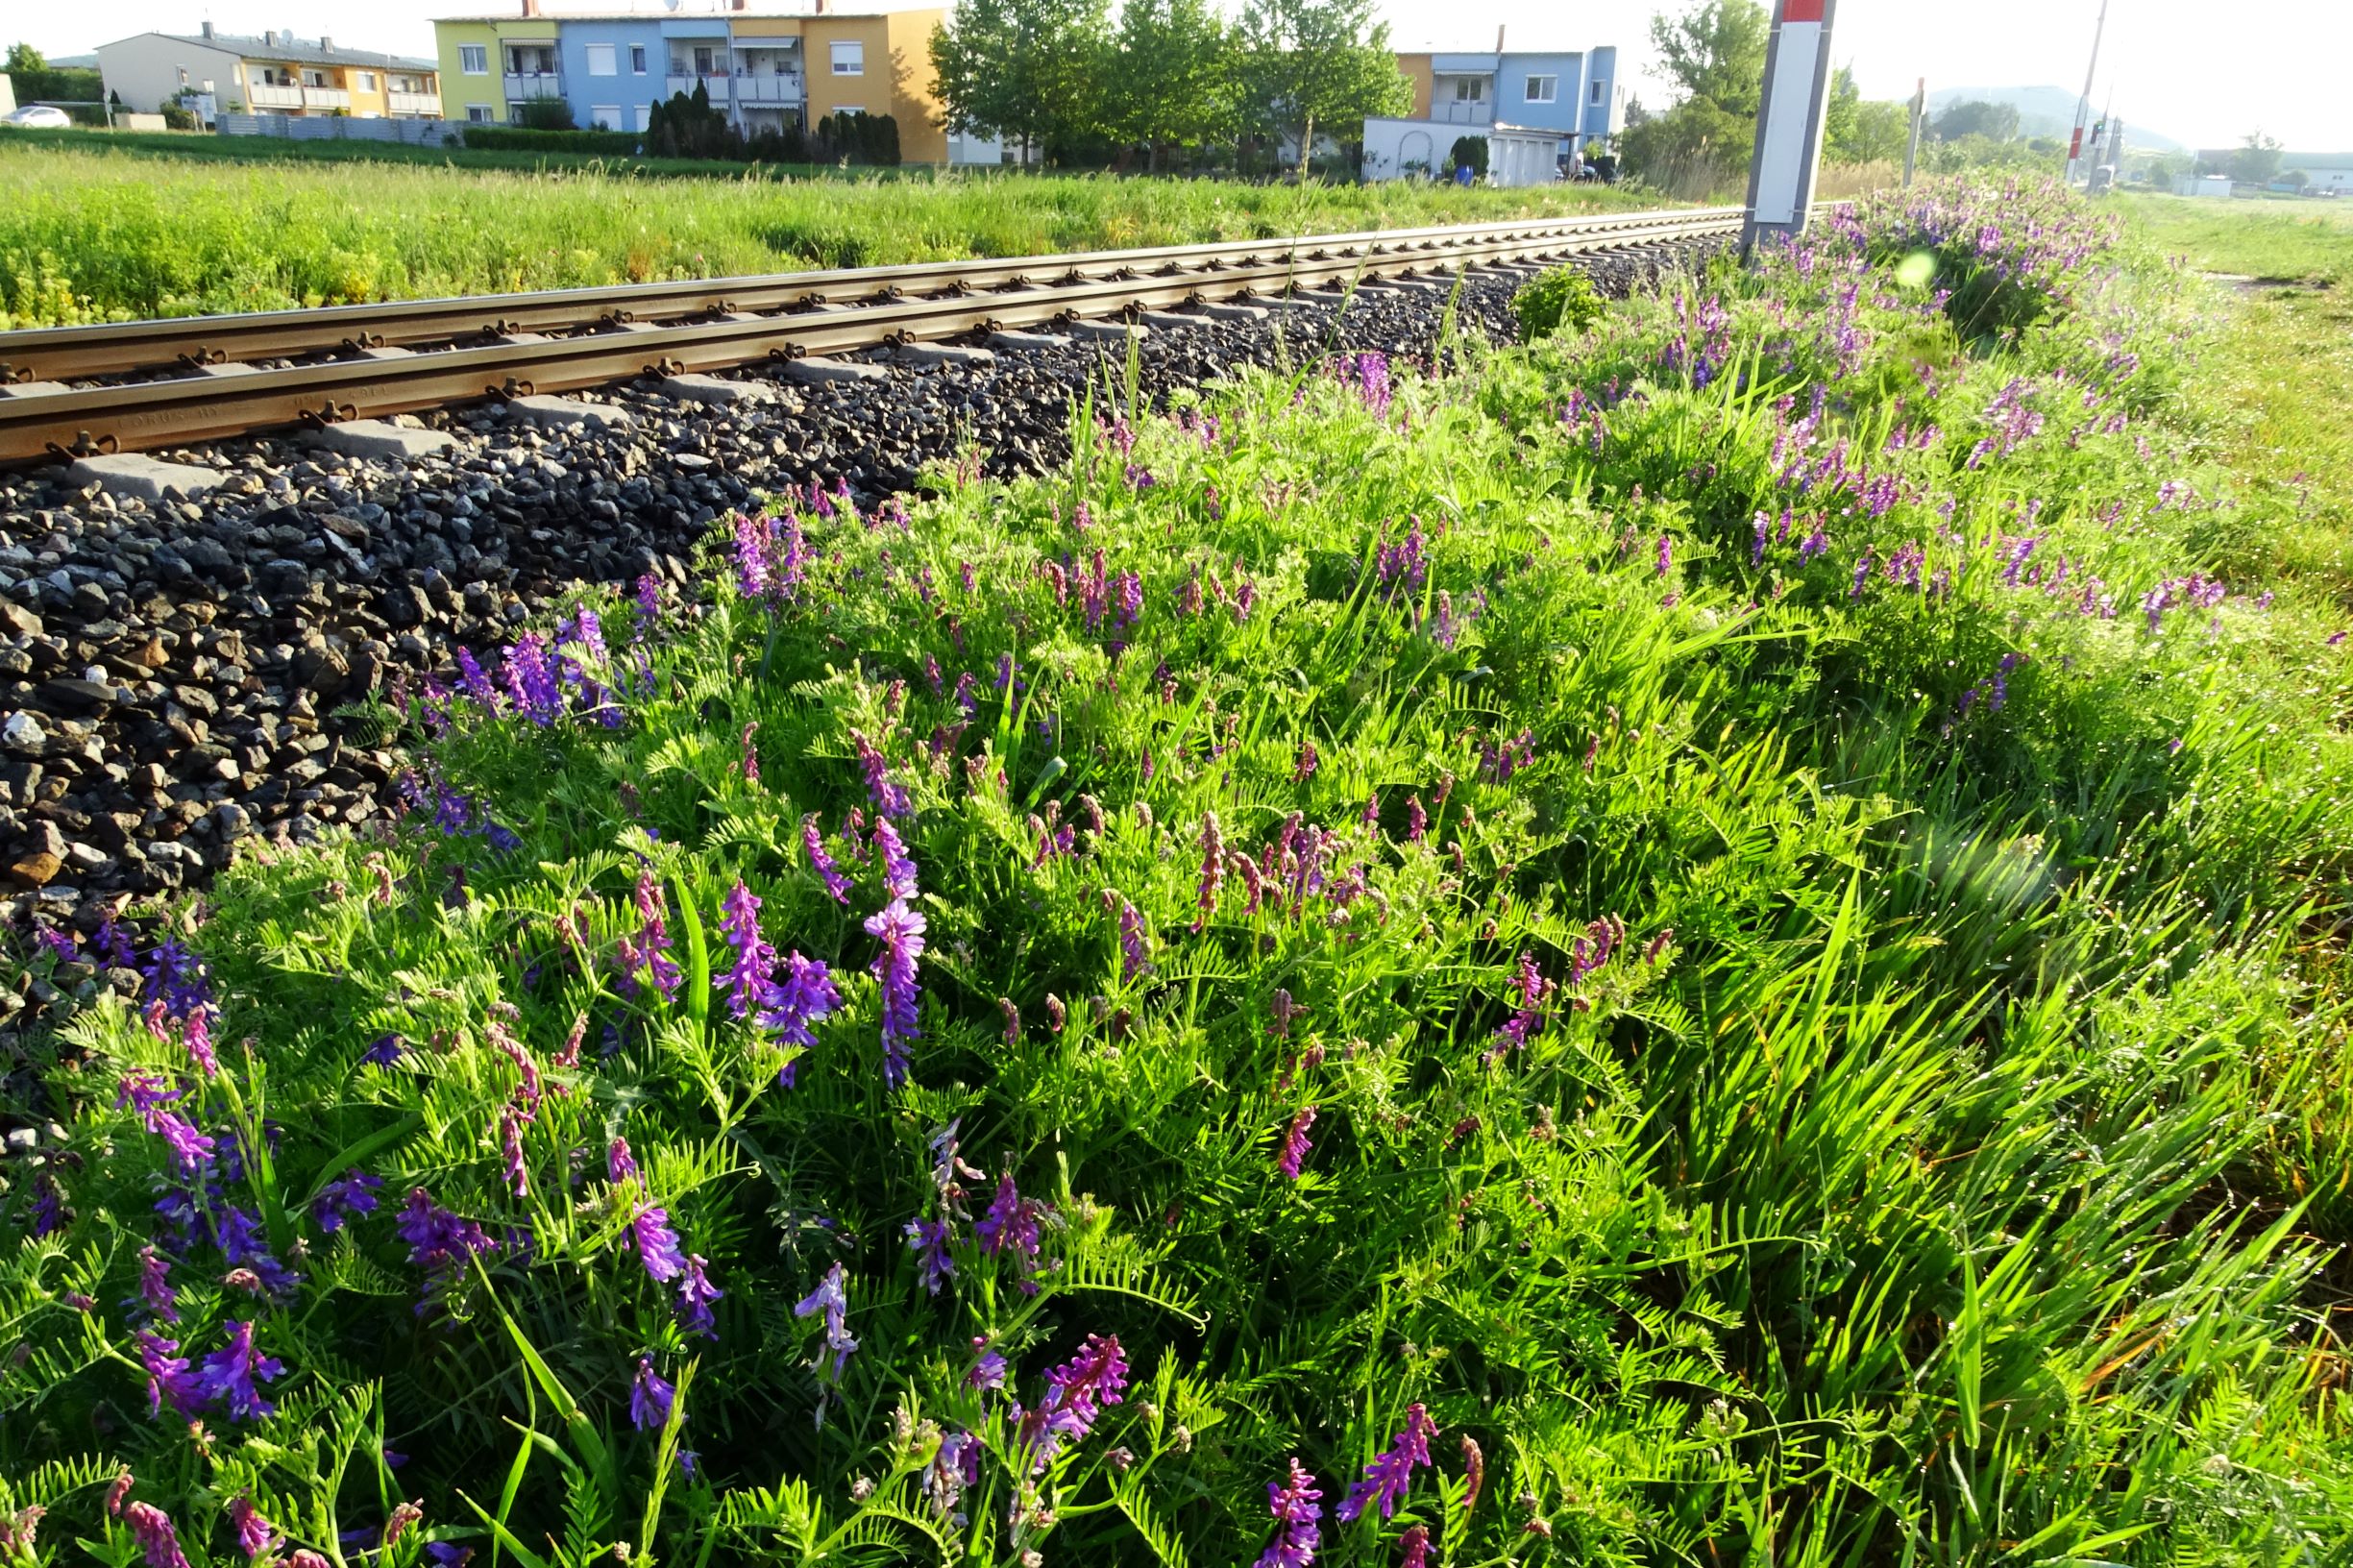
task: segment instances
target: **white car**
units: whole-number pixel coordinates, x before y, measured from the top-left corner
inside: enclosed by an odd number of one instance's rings
[[[42,129],[68,129],[72,123],[69,115],[62,110],[51,106],[28,105],[0,117],[0,125]]]

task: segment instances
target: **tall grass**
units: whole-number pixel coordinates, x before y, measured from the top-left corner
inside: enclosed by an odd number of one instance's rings
[[[505,174],[373,163],[239,165],[19,149],[0,140],[0,329],[117,319],[841,266],[1009,256],[1563,213],[1635,206],[1631,194],[1588,186],[1496,191],[1417,184],[1287,186],[1100,177],[944,177],[935,180],[780,182],[753,172],[727,180],[655,180],[596,169]]]
[[[24,1350],[0,1370],[0,1510],[50,1507],[36,1557],[77,1536],[120,1563],[167,1531],[220,1561],[257,1516],[305,1549],[505,1561],[1026,1562],[1329,1562],[2324,1564],[2353,1552],[2343,1322],[2353,1175],[2341,940],[2353,826],[2344,666],[2325,601],[2211,572],[2222,476],[2195,470],[2194,290],[2045,188],[1876,203],[1754,274],[1693,279],[1594,328],[1431,380],[1376,356],[1315,353],[1152,418],[1115,367],[1074,412],[1068,471],[1003,485],[963,463],[914,514],[804,495],[712,546],[706,591],[594,608],[409,699],[416,811],[397,832],[286,852],[231,875],[185,950],[118,928],[47,943],[33,971],[93,1000],[38,1066],[64,1140],[9,1167],[6,1310]],[[98,992],[98,963],[149,970],[137,1007]],[[1874,246],[1944,233],[1926,276]]]

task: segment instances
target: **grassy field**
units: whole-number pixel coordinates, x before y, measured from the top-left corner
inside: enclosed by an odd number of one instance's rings
[[[1162,416],[1134,406],[1115,366],[1075,414],[1068,471],[1007,485],[950,471],[913,512],[800,495],[714,543],[697,596],[604,600],[411,699],[415,810],[398,830],[248,863],[179,922],[51,938],[23,963],[89,1007],[24,1060],[40,1088],[9,1119],[66,1135],[6,1166],[0,1509],[20,1557],[233,1561],[273,1546],[441,1562],[697,1561],[1478,1564],[2333,1564],[2353,1556],[2353,1069],[2344,955],[2353,824],[2344,611],[2324,583],[2265,571],[2233,530],[2284,458],[2216,442],[2236,392],[2206,378],[2219,302],[2055,188],[1929,186],[1825,231],[1802,254],[1624,304],[1585,334],[1461,360],[1449,376],[1315,348]],[[148,976],[136,1006],[98,988],[101,964]]]
[[[372,163],[397,166],[527,173],[591,172],[659,178],[881,181],[932,178],[929,167],[875,168],[807,164],[762,164],[702,159],[602,157],[592,155],[464,147],[434,148],[360,140],[307,141],[270,136],[234,136],[191,133],[14,130],[0,147],[70,152],[172,161],[277,165]]]
[[[2215,329],[2204,341],[2199,377],[2210,413],[2202,454],[2219,469],[2242,477],[2227,541],[2236,561],[2251,572],[2288,572],[2308,578],[2353,612],[2353,403],[2339,390],[2353,384],[2353,202],[2228,203],[2166,197],[2134,197],[2120,208],[2154,245],[2198,270],[2264,281],[2213,296]]]
[[[0,328],[849,265],[1034,254],[1583,211],[1638,205],[1632,194],[1584,186],[1521,191],[1414,184],[1288,186],[1083,177],[965,177],[883,181],[782,181],[741,171],[730,179],[655,179],[594,168],[518,174],[371,162],[245,164],[30,148],[0,138]]]

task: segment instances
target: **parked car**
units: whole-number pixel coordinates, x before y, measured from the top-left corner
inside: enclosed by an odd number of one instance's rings
[[[0,125],[42,129],[55,129],[69,128],[72,122],[65,110],[46,105],[27,105],[0,117]]]

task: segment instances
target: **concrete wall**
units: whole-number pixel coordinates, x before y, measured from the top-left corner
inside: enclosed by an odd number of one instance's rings
[[[605,129],[633,132],[644,129],[649,106],[667,98],[668,46],[663,37],[659,17],[638,19],[585,18],[566,21],[558,32],[558,51],[566,96],[578,127],[594,128],[601,110],[618,110],[618,118]],[[590,46],[610,47],[615,74],[606,77],[590,74]],[[646,73],[638,75],[631,66],[631,48],[645,50]]]
[[[200,92],[209,80],[221,107],[250,106],[239,55],[199,43],[187,43],[154,32],[102,45],[97,51],[105,90],[136,111],[156,110],[182,91],[181,71],[186,71],[186,86]]]
[[[444,116],[460,122],[470,119],[469,106],[488,106],[491,122],[503,124],[507,117],[500,54],[500,24],[483,21],[438,21],[434,22]],[[462,45],[481,46],[487,69],[484,74],[469,75],[462,70]]]
[[[464,126],[449,121],[425,118],[365,118],[231,113],[224,112],[218,120],[219,133],[232,135],[267,135],[302,140],[363,140],[429,146],[455,145]]]
[[[1581,109],[1580,131],[1589,140],[1613,138],[1624,127],[1624,95],[1617,79],[1617,50],[1613,45],[1594,48],[1587,57],[1585,78],[1580,100]]]

